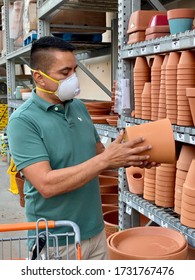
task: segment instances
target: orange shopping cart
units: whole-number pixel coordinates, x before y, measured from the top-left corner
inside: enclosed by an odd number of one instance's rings
[[[70,253],[70,246],[73,251],[74,259],[81,260],[81,251],[80,230],[77,224],[71,221],[66,220],[58,221],[48,221],[42,218],[34,222],[26,222],[11,224],[0,224],[0,259],[3,260],[5,259],[10,260],[16,259],[25,260],[40,260],[45,259],[49,261],[51,249],[55,260],[59,260],[61,259],[58,241],[59,237],[64,239],[66,246],[66,258],[68,261]],[[59,227],[67,227],[71,230],[63,233],[56,234],[50,233],[49,229],[53,229]],[[33,251],[31,253],[28,249],[27,242],[29,239],[33,239],[34,243]],[[26,231],[28,230],[35,230],[36,234],[32,236],[27,236]],[[70,238],[73,239],[73,244],[70,245]],[[42,250],[45,252],[44,256],[43,258]],[[7,235],[2,238],[2,234]]]

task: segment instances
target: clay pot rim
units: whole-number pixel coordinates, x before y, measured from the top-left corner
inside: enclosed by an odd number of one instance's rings
[[[167,16],[168,20],[172,19],[183,18],[190,18],[194,19],[195,14],[194,9],[186,8],[178,8],[176,9],[172,9],[167,11]]]

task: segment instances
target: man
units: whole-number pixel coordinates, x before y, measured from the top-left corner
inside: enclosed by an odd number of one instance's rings
[[[8,136],[10,151],[18,170],[22,172],[25,178],[25,208],[27,221],[35,221],[42,217],[48,220],[70,220],[78,224],[81,232],[82,248],[82,259],[107,259],[107,250],[99,187],[98,175],[104,170],[118,168],[124,166],[147,166],[149,156],[139,155],[142,151],[149,150],[151,146],[134,147],[145,140],[140,138],[130,142],[123,143],[124,132],[120,133],[116,140],[112,142],[108,148],[104,149],[96,130],[83,102],[78,99],[74,98],[79,92],[79,82],[75,72],[77,67],[73,46],[58,38],[47,36],[39,39],[32,44],[30,60],[30,65],[36,86],[31,97],[14,112],[9,119]],[[65,244],[64,239],[60,239],[59,244],[62,257],[64,257]],[[58,234],[63,232],[59,229],[53,229],[52,233]],[[32,249],[33,242],[29,242],[29,248]],[[34,233],[29,230],[29,235]]]

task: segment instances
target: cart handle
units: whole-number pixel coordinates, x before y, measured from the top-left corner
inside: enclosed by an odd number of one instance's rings
[[[35,230],[37,226],[37,222],[21,222],[23,223],[9,224],[0,224],[0,232],[14,231],[27,230]],[[41,229],[45,229],[46,227],[51,228],[55,228],[55,221],[48,221],[47,223],[43,221],[40,221],[38,225],[38,228]]]

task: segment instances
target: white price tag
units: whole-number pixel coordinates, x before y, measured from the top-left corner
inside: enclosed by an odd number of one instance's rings
[[[128,50],[128,56],[133,56],[133,49],[129,49],[131,50]]]
[[[177,140],[183,142],[184,142],[184,134],[182,133],[177,133]]]
[[[180,41],[178,40],[173,40],[172,43],[172,49],[179,49],[180,47]]]
[[[144,214],[144,209],[143,208],[139,206],[138,209],[138,211],[142,214]]]
[[[132,214],[132,208],[128,206],[126,206],[126,213],[130,215]]]
[[[158,45],[154,45],[154,50],[153,48],[154,53],[156,53],[160,52],[160,44],[156,44]]]
[[[168,224],[165,222],[161,220],[160,224],[161,224],[162,227],[168,228]]]
[[[190,134],[189,140],[190,138],[189,142],[190,140],[190,144],[194,144],[195,146],[195,136],[191,135]]]
[[[149,214],[148,216],[150,220],[154,221],[154,215],[150,213]]]
[[[126,127],[132,126],[131,125],[131,123],[126,123]]]
[[[108,137],[106,136],[108,136],[108,131],[105,130],[104,132],[104,136]]]
[[[141,54],[146,54],[146,47],[141,47]]]

